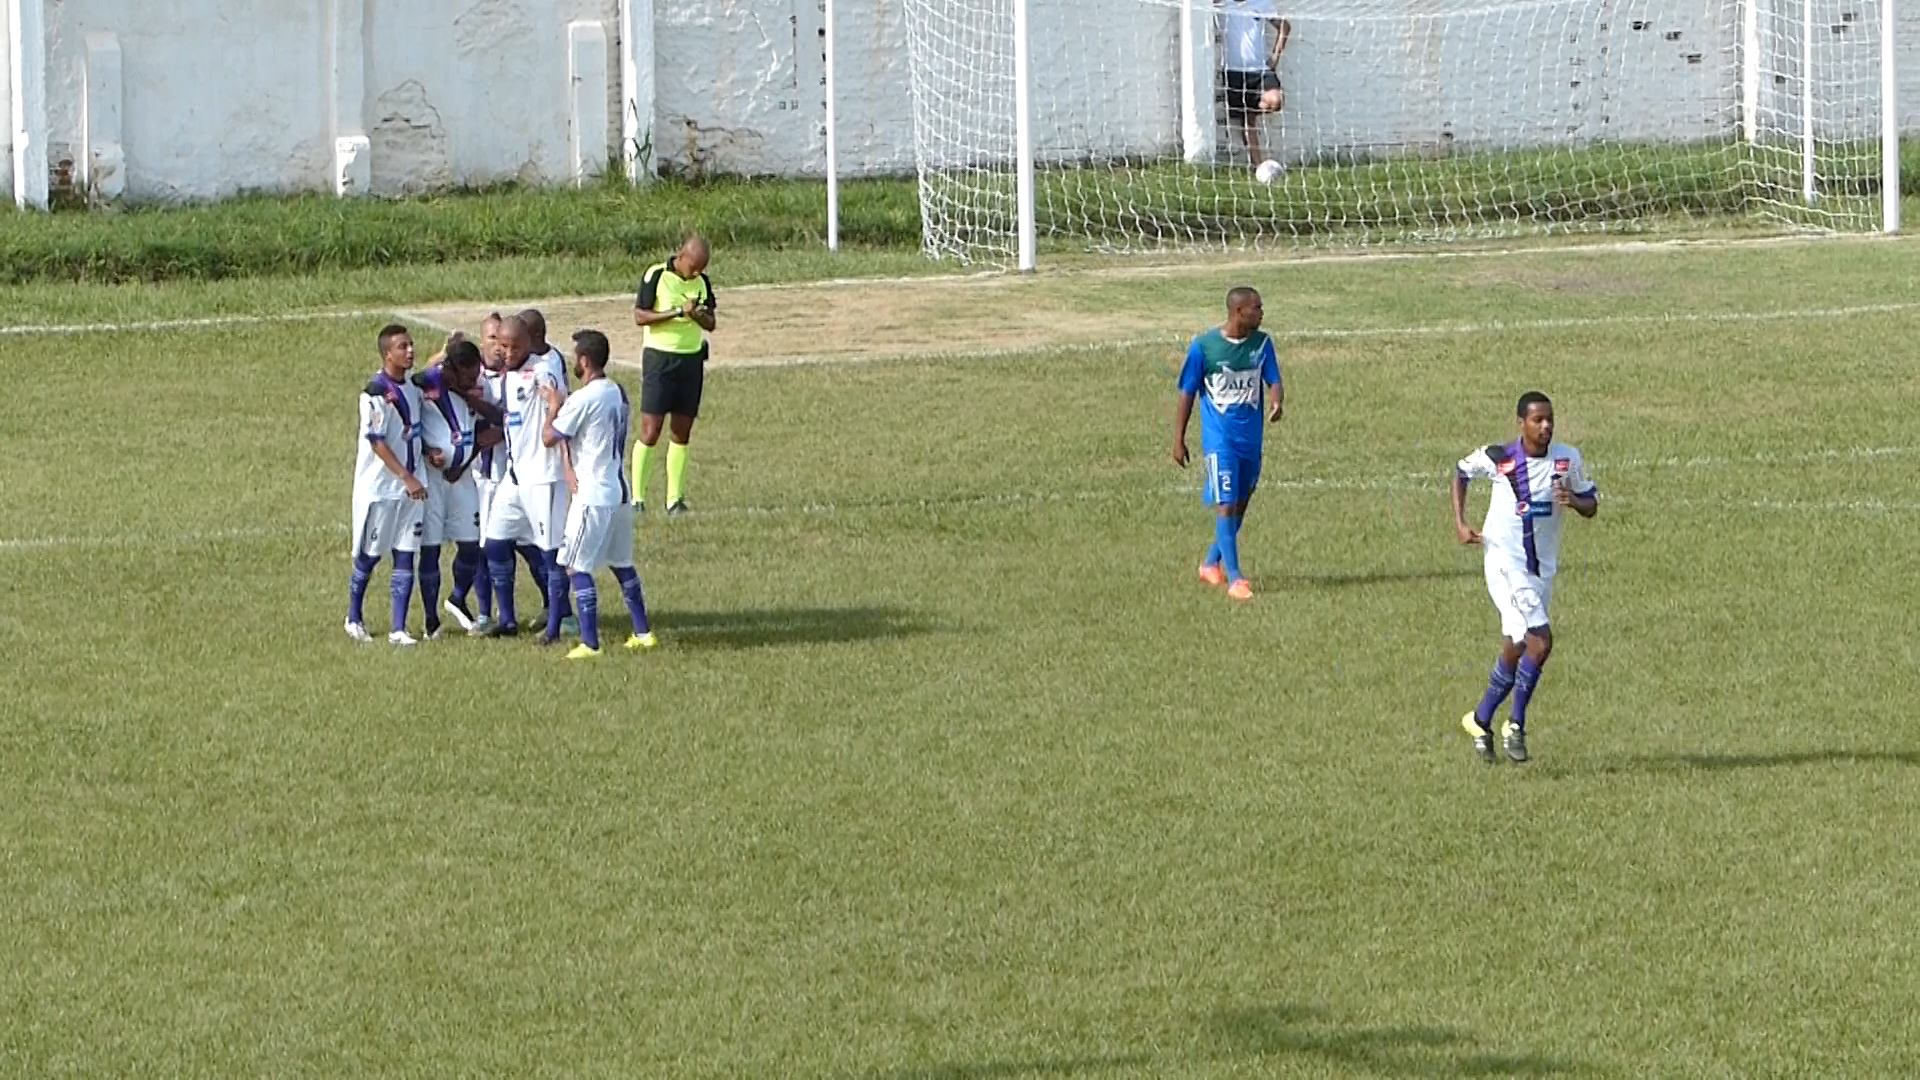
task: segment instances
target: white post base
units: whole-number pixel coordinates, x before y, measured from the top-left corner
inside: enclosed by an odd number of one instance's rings
[[[332,176],[334,195],[341,197],[364,195],[369,191],[371,184],[371,165],[370,138],[363,136],[341,136],[335,139]]]
[[[92,204],[109,203],[123,198],[127,186],[123,137],[123,108],[122,51],[115,35],[104,32],[86,34],[85,38],[82,113],[82,146],[76,166],[76,182]]]
[[[569,66],[569,177],[575,185],[582,185],[604,174],[609,159],[607,141],[609,126],[608,108],[609,80],[606,31],[602,23],[595,21],[576,21],[567,26]]]

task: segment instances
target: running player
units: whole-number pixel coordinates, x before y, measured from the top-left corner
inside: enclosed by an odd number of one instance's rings
[[[421,394],[407,379],[414,362],[414,347],[407,328],[392,323],[381,330],[377,340],[382,366],[360,393],[358,443],[352,502],[353,565],[345,633],[359,643],[373,640],[364,625],[363,604],[372,573],[380,558],[391,552],[394,561],[391,580],[392,626],[388,642],[399,647],[418,644],[405,628],[415,579],[414,558],[421,541],[423,508],[429,492],[418,476]]]
[[[577,660],[601,656],[594,570],[609,567],[620,584],[634,628],[624,647],[647,650],[658,643],[649,626],[640,579],[633,565],[634,508],[624,461],[631,414],[625,391],[604,373],[611,351],[605,334],[585,329],[574,335],[574,372],[580,387],[561,404],[557,390],[543,389],[557,413],[545,426],[544,440],[550,447],[565,442],[569,449],[568,479],[572,494],[559,561],[570,572],[581,641],[566,657]]]
[[[1196,397],[1204,393],[1201,409],[1201,447],[1205,465],[1203,500],[1216,509],[1215,536],[1198,574],[1208,585],[1227,585],[1230,598],[1250,600],[1253,590],[1241,571],[1236,540],[1260,475],[1264,434],[1261,412],[1262,388],[1268,389],[1268,422],[1279,422],[1283,418],[1284,389],[1273,341],[1260,329],[1264,308],[1258,291],[1242,286],[1228,291],[1226,323],[1195,338],[1190,347],[1179,380],[1173,460],[1184,469],[1189,459],[1186,436]]]
[[[1503,728],[1505,754],[1514,762],[1528,761],[1525,732],[1528,707],[1553,646],[1548,608],[1566,509],[1591,519],[1598,509],[1597,486],[1588,478],[1582,455],[1575,447],[1553,441],[1554,411],[1548,396],[1532,390],[1518,398],[1519,438],[1511,443],[1480,448],[1459,462],[1450,486],[1457,536],[1462,545],[1483,544],[1486,584],[1501,621],[1502,647],[1480,705],[1461,719],[1481,760],[1496,761],[1491,722],[1501,703],[1512,693],[1511,719]],[[1474,531],[1465,520],[1465,499],[1472,478],[1487,477],[1494,481],[1483,532]]]
[[[496,425],[504,418],[497,407],[487,402],[478,386],[483,361],[478,347],[456,334],[446,347],[441,364],[412,377],[424,400],[423,447],[428,491],[418,574],[428,639],[438,639],[442,630],[439,614],[440,547],[449,541],[457,546],[453,564],[455,595],[448,597],[446,610],[463,629],[472,632],[476,619],[455,596],[465,598],[483,565],[479,493],[471,465],[482,444],[477,421],[486,416]],[[499,443],[498,426],[486,432],[488,446]]]
[[[529,364],[529,335],[517,315],[502,319],[500,338],[508,364],[501,378],[507,454],[506,479],[497,485],[483,531],[498,620],[494,636],[515,636],[519,631],[514,603],[515,546],[524,542],[540,551],[536,580],[544,578],[548,603],[543,645],[558,641],[566,580],[556,558],[568,500],[561,450],[544,444],[542,434],[556,400],[564,400],[566,390],[547,372]]]

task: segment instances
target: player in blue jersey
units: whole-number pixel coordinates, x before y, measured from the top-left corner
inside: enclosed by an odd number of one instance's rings
[[[1253,589],[1240,568],[1237,538],[1260,475],[1264,434],[1261,400],[1263,387],[1268,391],[1267,422],[1278,422],[1283,418],[1284,390],[1274,343],[1261,329],[1264,305],[1257,290],[1242,286],[1228,291],[1226,323],[1197,337],[1190,346],[1179,380],[1173,458],[1183,469],[1188,462],[1187,431],[1197,396],[1201,401],[1201,449],[1205,471],[1202,500],[1216,509],[1215,538],[1198,573],[1203,583],[1226,586],[1233,600],[1250,600]]]
[[[1502,647],[1481,703],[1461,719],[1482,761],[1495,762],[1492,721],[1510,691],[1513,696],[1510,721],[1504,728],[1504,751],[1513,762],[1528,761],[1525,731],[1528,708],[1553,645],[1548,609],[1562,533],[1569,511],[1591,519],[1598,510],[1598,493],[1578,448],[1554,441],[1553,403],[1543,393],[1528,391],[1517,401],[1518,437],[1514,442],[1477,449],[1458,463],[1450,487],[1457,539],[1463,544],[1483,546],[1487,587],[1501,620]],[[1465,501],[1469,485],[1475,477],[1494,481],[1484,528],[1477,532],[1467,523]]]

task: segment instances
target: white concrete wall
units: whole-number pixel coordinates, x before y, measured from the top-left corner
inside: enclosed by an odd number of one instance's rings
[[[608,147],[618,147],[622,109],[617,76],[626,50],[653,73],[650,164],[667,172],[819,175],[824,171],[822,0],[714,0],[694,5],[652,3],[652,41],[621,40],[617,0],[312,0],[298,4],[234,0],[46,0],[50,158],[57,176],[80,163],[85,43],[90,35],[115,34],[123,57],[125,196],[136,201],[201,200],[247,191],[325,191],[333,184],[335,138],[345,132],[367,137],[370,191],[392,193],[511,180],[551,184],[569,179],[568,23],[589,19],[604,24],[609,52]],[[1277,135],[1288,157],[1490,141],[1506,145],[1600,138],[1686,138],[1729,131],[1738,114],[1735,0],[1612,0],[1571,21],[1564,5],[1534,3],[1493,19],[1450,19],[1438,36],[1420,19],[1378,22],[1344,16],[1321,0],[1294,5],[1334,14],[1300,15],[1283,67],[1290,103]],[[1043,158],[1098,155],[1171,156],[1179,151],[1176,8],[1164,0],[1032,0],[1037,141]],[[904,0],[839,0],[841,159],[848,174],[911,171],[913,134]],[[1762,105],[1783,129],[1794,126],[1798,0],[1757,0],[1781,25]],[[1877,41],[1872,0],[1815,0],[1823,30],[1822,65]],[[1904,128],[1920,133],[1920,0],[1899,0]],[[1399,1],[1420,12],[1481,4],[1467,0],[1367,0],[1353,8],[1377,12]],[[0,50],[0,98],[7,94],[5,50]],[[1871,84],[1848,91],[1878,101]],[[952,0],[978,7],[1010,0]],[[1633,31],[1636,12],[1652,25]]]
[[[127,198],[138,201],[202,200],[252,191],[328,190],[334,138],[328,4],[342,4],[358,25],[358,114],[341,121],[371,141],[371,191],[393,193],[512,180],[546,184],[567,179],[569,106],[567,23],[577,19],[601,20],[613,42],[618,0],[320,0],[299,4],[201,0],[64,0],[47,6],[50,149],[56,175],[80,153],[84,39],[91,32],[117,35],[124,59]],[[618,66],[611,57],[607,138],[609,147],[618,142]]]

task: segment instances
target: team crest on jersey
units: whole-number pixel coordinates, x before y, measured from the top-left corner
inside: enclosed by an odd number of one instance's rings
[[[1496,467],[1499,474],[1503,476],[1509,476],[1513,474],[1516,468],[1516,462],[1511,458],[1507,458],[1498,462]]]

